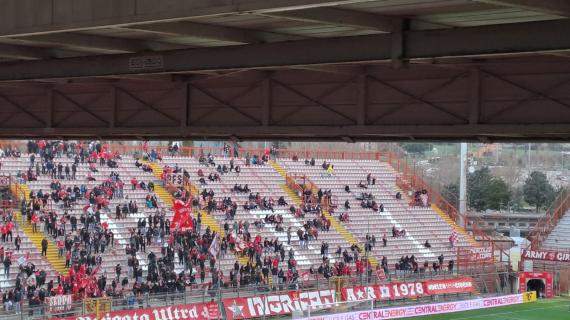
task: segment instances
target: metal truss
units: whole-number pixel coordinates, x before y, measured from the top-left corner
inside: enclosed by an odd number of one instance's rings
[[[409,139],[474,139],[482,141],[539,139],[548,140],[564,140],[570,138],[570,59],[538,60],[520,58],[515,61],[507,59],[465,64],[410,64],[405,68],[393,69],[391,63],[336,65],[330,68],[280,68],[269,70],[254,70],[204,75],[184,75],[125,78],[108,77],[54,82],[0,82],[0,138],[48,137],[52,138],[93,136],[103,138],[124,139],[141,138],[166,139],[170,138],[334,140],[359,141]]]

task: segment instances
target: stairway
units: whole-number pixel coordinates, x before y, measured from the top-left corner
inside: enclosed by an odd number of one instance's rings
[[[213,231],[217,232],[220,236],[224,237],[225,233],[222,227],[218,223],[215,218],[206,211],[207,210],[200,210],[202,223]],[[240,265],[246,265],[250,260],[245,256],[235,253],[236,258],[237,258]],[[194,185],[190,183],[191,193],[199,196],[200,192],[198,188]]]
[[[152,168],[153,172],[153,173],[158,179],[162,179],[163,170],[162,167],[155,162],[144,162]]]
[[[437,205],[433,204],[432,203],[431,207],[443,220],[451,226],[454,231],[458,233],[463,235],[470,244],[474,246],[479,246],[478,242],[476,241],[472,235],[467,232],[464,228],[460,226],[447,214],[440,209]]]
[[[201,216],[202,224],[214,231],[218,233],[222,236],[224,236],[224,232],[223,230],[211,215],[210,215],[204,210],[200,210]],[[166,204],[173,204],[174,199],[170,193],[161,185],[155,184],[155,192],[162,201]],[[163,168],[158,164],[154,162],[146,162],[153,170],[153,174],[157,179],[162,180]],[[193,194],[199,194],[199,190],[193,185],[190,185],[192,195]]]
[[[37,248],[40,253],[41,251],[41,242],[45,237],[48,241],[48,245],[47,254],[45,258],[53,267],[58,272],[63,275],[68,274],[68,268],[65,267],[65,257],[59,257],[56,243],[48,236],[41,231],[34,232],[31,224],[27,222],[27,218],[23,220],[26,221],[19,226],[20,228]],[[17,195],[18,197],[23,196],[27,203],[30,199],[30,190],[28,186],[24,184],[19,184],[15,185],[12,185],[11,189],[13,193]],[[18,209],[14,214],[15,221],[23,221],[21,212]],[[18,195],[17,190],[22,191]]]
[[[202,223],[213,231],[217,232],[220,236],[224,237],[225,233],[223,229],[217,222],[213,216],[209,214],[206,210],[200,210]],[[196,194],[198,197],[200,192],[199,190],[195,185],[191,184],[190,187],[192,191],[191,192],[192,194]]]
[[[283,191],[294,201],[297,206],[301,206],[301,198],[292,190],[285,184],[281,184],[280,186]],[[285,169],[276,162],[272,160],[268,162],[278,174],[279,173],[283,178],[285,178],[287,173]]]
[[[364,253],[364,249],[361,244],[352,233],[351,233],[339,222],[337,218],[333,217],[327,210],[322,210],[324,216],[331,222],[331,226],[344,238],[346,242],[352,245],[356,244]],[[282,185],[281,188],[294,200],[296,205],[299,206],[301,205],[301,200],[297,194],[286,185]],[[274,161],[269,161],[269,163],[274,169],[277,172],[283,177],[285,178],[287,174],[286,170],[284,168]],[[372,256],[368,256],[369,260],[372,267],[377,267],[378,263],[377,259]],[[317,190],[313,190],[313,192],[317,193]]]
[[[155,184],[154,189],[155,194],[161,199],[164,204],[172,204],[174,199],[170,193],[162,186],[158,184]],[[143,162],[148,165],[153,169],[153,174],[158,180],[162,181],[162,178],[163,170],[161,166],[154,162]]]
[[[155,184],[154,189],[155,194],[162,200],[164,204],[172,204],[174,200],[174,199],[172,196],[163,186]]]
[[[294,201],[297,206],[300,206],[301,202],[301,200],[299,196],[292,190],[284,184],[283,184],[279,186],[281,187],[281,189]]]
[[[269,163],[275,170],[277,172],[284,178],[286,177],[286,170],[280,165],[275,161],[271,160]]]
[[[210,228],[210,230],[214,231],[224,238],[225,234],[223,229],[217,222],[214,217],[209,214],[206,210],[200,210],[201,216],[202,225]],[[155,185],[155,192],[158,197],[162,199],[163,203],[173,203],[174,199],[170,193],[163,187],[159,185]],[[157,179],[162,180],[163,169],[158,163],[152,162],[146,162],[153,170],[153,174]],[[244,265],[248,263],[248,258],[240,255],[235,254],[240,264]],[[191,194],[199,195],[199,191],[200,192],[196,186],[190,183]]]

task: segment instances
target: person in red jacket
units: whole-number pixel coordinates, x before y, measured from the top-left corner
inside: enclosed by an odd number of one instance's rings
[[[57,242],[58,251],[58,255],[60,258],[63,257],[64,249],[64,243],[63,239],[59,239]]]
[[[70,267],[71,255],[71,251],[67,251],[66,254],[65,261],[66,259],[65,263],[65,267],[68,268]]]
[[[39,218],[37,214],[35,213],[33,213],[31,219],[33,232],[36,233],[37,231],[37,225],[39,222]]]

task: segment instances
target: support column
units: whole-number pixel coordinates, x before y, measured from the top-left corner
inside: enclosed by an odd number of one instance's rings
[[[49,89],[48,94],[47,100],[48,106],[47,110],[48,114],[47,115],[46,126],[49,130],[53,128],[54,118],[54,111],[55,107],[54,105],[55,101],[54,100],[53,89]]]
[[[479,123],[481,111],[481,71],[477,68],[472,68],[470,76],[470,89],[469,112],[469,124],[475,125]]]
[[[188,127],[190,112],[191,102],[190,104],[191,98],[191,88],[192,88],[189,82],[187,82],[185,86],[185,101],[182,107],[182,110],[180,122],[181,127],[184,129]]]
[[[459,213],[462,215],[466,214],[467,208],[467,198],[466,200],[467,192],[467,143],[463,142],[459,145],[461,146],[460,151],[460,175],[459,198]],[[465,222],[460,216],[460,221],[457,222],[460,226],[465,227]]]
[[[109,123],[109,127],[111,128],[115,128],[117,119],[117,113],[118,105],[117,107],[118,102],[117,95],[117,91],[115,86],[113,86],[112,85],[110,95],[111,93],[111,104],[112,102],[111,110],[111,114]]]
[[[405,66],[405,62],[406,50],[405,46],[406,40],[406,33],[409,28],[409,19],[400,19],[393,22],[393,32],[391,35],[391,53],[392,67],[395,69],[399,69]]]
[[[263,79],[262,90],[263,94],[262,95],[263,99],[262,104],[262,117],[261,121],[263,126],[269,126],[271,121],[272,95],[272,82],[271,75],[268,75],[264,81]]]
[[[357,125],[366,125],[367,108],[368,94],[368,77],[366,73],[358,77],[358,85],[357,116]]]

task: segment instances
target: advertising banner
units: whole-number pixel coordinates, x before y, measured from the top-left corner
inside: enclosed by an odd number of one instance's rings
[[[54,296],[45,298],[47,299],[48,311],[51,313],[58,313],[68,311],[71,309],[72,305],[72,295],[56,295]]]
[[[308,318],[304,318],[304,320],[352,320],[356,319],[377,320],[393,319],[424,316],[456,312],[511,305],[523,303],[523,295],[520,294],[497,297],[485,298],[461,301],[456,301],[450,302],[419,305],[406,306],[382,309],[366,310],[336,314],[312,316]]]
[[[305,311],[309,309],[316,310],[323,308],[332,307],[332,303],[336,302],[335,297],[335,290],[321,290],[317,291],[301,292],[294,291],[282,294],[273,294],[261,296],[230,298],[222,300],[226,314],[226,319],[230,320],[237,319],[246,319],[267,316],[274,316],[290,314],[294,312]]]
[[[541,250],[522,250],[521,259],[536,260],[549,261],[566,262],[570,262],[570,253],[566,252],[549,251]]]
[[[184,186],[184,177],[182,173],[169,173],[164,176],[165,185],[166,185],[170,184],[175,186],[180,187]]]
[[[53,319],[66,320],[96,320],[119,319],[134,319],[157,320],[209,320],[220,319],[222,318],[219,312],[217,303],[213,302],[205,303],[177,305],[162,307],[115,311],[102,313],[98,319],[95,315],[75,316],[64,318],[55,318]]]
[[[460,278],[449,279],[435,280],[429,280],[424,282],[424,287],[426,294],[431,295],[447,294],[462,293],[470,293],[475,291],[475,284],[472,278],[468,277],[462,277]]]
[[[458,264],[463,265],[477,263],[489,263],[493,262],[493,246],[484,246],[482,247],[471,247],[466,249],[462,248],[458,249]]]
[[[442,294],[465,293],[470,293],[475,291],[475,284],[472,278],[468,277],[463,277],[459,278],[435,280],[430,280],[422,282],[407,282],[367,285],[363,286],[345,287],[341,289],[341,296],[343,301],[360,301],[371,300],[382,301],[387,300],[410,299],[425,296]]]

